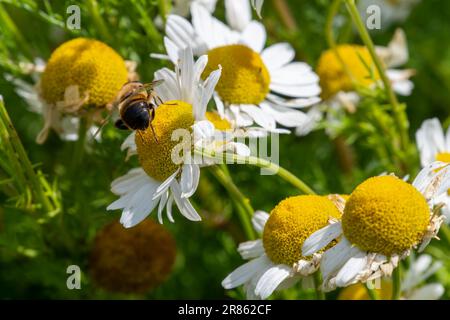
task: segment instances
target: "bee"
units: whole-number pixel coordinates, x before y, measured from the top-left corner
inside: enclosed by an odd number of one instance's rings
[[[162,83],[165,80],[157,80],[145,84],[138,81],[134,81],[125,83],[118,94],[114,105],[118,108],[119,114],[119,118],[115,123],[115,127],[122,130],[133,130],[138,132],[143,131],[150,127],[157,142],[158,142],[152,123],[155,116],[155,109],[157,105],[163,103],[160,97],[156,95],[154,88]],[[112,114],[110,113],[103,123],[94,135],[94,137],[97,135],[108,121]]]
[[[162,83],[164,80],[157,80],[150,83],[144,84],[138,81],[129,82],[125,84],[119,92],[117,100],[120,117],[115,123],[116,128],[124,130],[139,130],[144,131],[149,127],[151,128],[155,138],[157,140],[152,123],[155,116],[155,111],[157,100],[162,104],[162,100],[155,93],[154,88]]]

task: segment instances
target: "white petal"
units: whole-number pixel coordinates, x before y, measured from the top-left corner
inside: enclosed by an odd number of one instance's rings
[[[265,255],[264,255],[256,259],[250,261],[242,265],[236,269],[231,273],[223,280],[221,284],[226,289],[230,289],[235,288],[249,281],[253,276],[259,272],[268,268],[272,267],[273,265]]]
[[[427,284],[420,288],[415,290],[408,296],[408,300],[439,300],[443,295],[445,291],[444,287],[441,284],[437,283],[433,283],[431,284]]]
[[[317,104],[321,101],[320,97],[300,98],[285,99],[273,94],[269,93],[266,97],[268,101],[272,102],[274,104],[291,108],[305,108]]]
[[[256,123],[262,127],[268,130],[276,129],[276,125],[274,117],[255,105],[241,105],[241,111],[247,113],[255,122]]]
[[[314,84],[319,82],[319,77],[314,73],[309,65],[303,62],[292,62],[276,70],[271,73],[271,83],[279,84],[298,85],[305,85]]]
[[[221,118],[223,119],[225,116],[225,109],[223,101],[222,101],[218,95],[214,94],[213,98],[216,105],[217,111]]]
[[[422,166],[426,166],[435,160],[436,154],[445,150],[445,139],[441,124],[437,118],[432,118],[424,121],[419,129],[416,134],[417,145],[420,152],[421,162]]]
[[[291,273],[291,268],[285,265],[276,265],[266,271],[261,277],[256,285],[255,294],[260,295],[262,299],[265,299],[271,295],[283,281],[289,277]]]
[[[164,45],[167,53],[172,63],[176,64],[178,60],[178,53],[179,49],[175,43],[170,39],[168,37],[164,37]]]
[[[248,46],[254,51],[258,53],[262,51],[266,42],[266,31],[263,25],[257,21],[253,21],[248,24],[242,34],[239,42]]]
[[[131,199],[128,207],[123,210],[120,221],[125,228],[130,228],[136,225],[145,219],[157,205],[160,200],[153,200],[151,196],[156,190],[156,185],[153,183],[149,183],[136,192]]]
[[[306,98],[319,96],[322,90],[318,84],[300,85],[293,85],[279,84],[271,83],[270,86],[271,91],[287,96],[300,98],[302,97]]]
[[[195,221],[201,221],[201,218],[197,212],[193,207],[189,201],[188,199],[184,198],[181,197],[181,190],[180,186],[176,180],[175,180],[173,184],[171,186],[171,190],[173,194],[173,197],[176,203],[178,208],[183,216],[185,216],[188,220]]]
[[[251,0],[252,5],[255,9],[257,13],[259,18],[263,18],[261,16],[261,12],[264,0]]]
[[[168,190],[171,185],[175,180],[175,179],[178,174],[180,169],[177,169],[176,171],[163,182],[159,185],[156,191],[153,195],[153,199],[155,199],[159,198],[162,194]]]
[[[200,169],[198,165],[194,164],[185,164],[183,167],[181,176],[180,181],[181,190],[182,192],[181,197],[185,198],[189,198],[190,197],[194,194],[197,189],[199,183],[200,173]]]
[[[135,131],[133,131],[124,141],[121,146],[121,151],[123,151],[127,149],[129,149],[129,153],[130,151],[136,155],[137,149],[135,141]]]
[[[203,120],[204,118],[207,106],[214,93],[214,90],[221,76],[222,69],[219,65],[219,69],[212,71],[206,80],[205,79],[204,85],[201,92],[201,97],[199,102],[199,106],[193,106],[197,109],[195,115],[195,120]]]
[[[295,56],[295,52],[291,45],[287,43],[279,43],[271,46],[267,48],[262,51],[261,56],[266,66],[271,73],[292,61]]]
[[[191,7],[192,21],[195,31],[204,42],[209,49],[229,44],[236,40],[237,35],[230,30],[230,28],[220,21],[213,17],[211,15],[204,7],[194,2]]]
[[[258,210],[257,212],[256,210],[252,218],[252,220],[253,228],[260,234],[262,234],[265,225],[269,217],[269,214],[263,211]]]
[[[125,175],[114,180],[111,184],[111,191],[116,194],[119,195],[127,193],[130,191],[135,189],[146,183],[149,178],[142,168],[136,168],[131,170]]]
[[[159,202],[158,209],[158,220],[160,224],[163,224],[163,220],[162,213],[166,205],[168,199],[168,195],[169,193],[167,190],[161,197]]]
[[[236,0],[225,0],[226,19],[228,24],[234,29],[239,31],[243,31],[250,22],[251,20],[251,10],[250,5],[248,1]]]
[[[329,224],[325,227],[315,232],[306,239],[303,244],[302,249],[302,256],[308,256],[319,251],[321,249],[328,245],[329,243],[338,237],[342,234],[342,229],[341,222],[338,222]]]
[[[414,84],[412,81],[408,80],[401,80],[403,81],[394,82],[392,83],[393,89],[397,94],[404,96],[409,96],[411,95],[414,88]]]
[[[340,287],[346,286],[354,282],[356,277],[362,272],[367,263],[367,253],[360,251],[348,260],[338,273],[336,276],[336,285]]]
[[[195,84],[199,83],[201,80],[201,76],[208,62],[208,56],[206,55],[201,55],[197,60],[194,65],[193,80]]]
[[[170,222],[173,223],[174,223],[174,219],[172,214],[172,210],[174,198],[172,194],[170,194],[168,200],[167,199],[166,209],[166,213]]]
[[[339,270],[349,259],[357,254],[361,251],[357,247],[353,247],[347,239],[343,235],[341,239],[334,247],[329,249],[323,254],[320,267],[325,281],[326,281],[339,271]]]
[[[263,245],[262,240],[257,240],[253,241],[249,241],[239,244],[238,251],[243,259],[247,260],[249,259],[256,258],[264,254],[264,249]]]
[[[209,121],[207,120],[203,120],[195,123],[192,127],[193,128],[194,142],[195,143],[202,140],[207,140],[213,137],[214,137],[215,129],[214,125]]]
[[[163,80],[165,81],[155,88],[156,93],[163,101],[176,100],[181,100],[182,98],[180,88],[176,76],[175,72],[166,68],[163,68],[155,72],[154,76],[155,80]],[[177,55],[178,58],[178,52]]]
[[[302,125],[309,120],[308,116],[303,112],[280,106],[272,105],[263,101],[260,105],[260,108],[267,113],[272,115],[277,122],[286,127],[296,127]]]

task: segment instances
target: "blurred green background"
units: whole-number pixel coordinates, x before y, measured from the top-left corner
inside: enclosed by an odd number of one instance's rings
[[[176,213],[174,224],[167,222],[163,225],[173,234],[177,244],[177,260],[170,278],[158,288],[142,296],[109,293],[95,286],[89,277],[89,252],[96,232],[109,221],[120,219],[120,211],[106,212],[105,207],[116,198],[110,191],[110,182],[137,164],[136,158],[124,163],[125,154],[118,148],[128,133],[115,131],[111,123],[104,129],[102,142],[93,144],[85,156],[76,182],[68,179],[67,165],[70,161],[74,146],[72,142],[63,142],[53,133],[44,145],[37,145],[34,140],[42,125],[42,117],[29,111],[25,102],[15,94],[13,85],[0,75],[0,90],[13,122],[33,163],[37,163],[50,181],[56,181],[62,194],[63,212],[53,222],[37,225],[33,215],[14,209],[0,194],[0,298],[82,299],[133,298],[169,299],[181,298],[206,299],[229,297],[220,284],[223,278],[243,262],[235,249],[238,243],[245,240],[233,207],[225,191],[206,170],[202,171],[202,181],[193,201],[205,220],[200,223],[191,223]],[[78,1],[81,8],[81,31],[72,32],[64,28],[66,8],[75,1],[27,1],[0,1],[1,5],[11,18],[24,40],[21,46],[0,22],[0,60],[5,61],[0,68],[0,74],[12,74],[31,82],[16,71],[17,63],[39,57],[46,60],[57,46],[66,40],[79,36],[92,37],[106,42],[125,58],[138,62],[138,72],[143,82],[151,82],[154,72],[165,63],[149,57],[151,52],[163,52],[161,32],[154,33],[149,30],[148,19],[153,21],[159,11],[155,0],[136,0],[128,2],[116,0],[98,1],[98,9],[106,24],[110,37],[101,32],[89,11],[92,1]],[[426,0],[419,3],[405,22],[400,25],[396,24],[373,34],[374,43],[386,46],[396,27],[400,26],[406,31],[410,52],[408,67],[416,69],[417,73],[413,80],[415,88],[411,97],[399,98],[407,103],[411,138],[424,119],[438,117],[448,125],[450,121],[450,1]],[[319,193],[349,193],[355,185],[369,176],[379,174],[380,169],[373,154],[367,153],[363,143],[354,142],[356,158],[352,171],[343,174],[335,144],[321,130],[304,137],[285,135],[280,138],[280,164],[303,179]],[[327,46],[324,35],[324,28],[329,0],[309,1],[293,0],[287,1],[297,25],[295,30],[285,24],[274,5],[276,1],[266,0],[263,9],[263,22],[268,29],[268,43],[287,41],[295,47],[298,59],[306,61],[314,67],[320,54]],[[298,192],[276,176],[261,176],[257,168],[245,166],[230,166],[231,173],[236,183],[250,200],[254,208],[269,211],[281,200]],[[83,273],[81,290],[67,290],[66,285],[66,267],[73,264],[79,265]],[[314,298],[307,290],[299,296],[294,289],[283,298]],[[450,279],[445,271],[436,276],[450,289]],[[224,18],[223,2],[219,0],[216,16]],[[350,32],[346,41],[360,43],[359,38]],[[232,297],[243,297],[241,291],[231,292]],[[63,219],[67,227],[63,229],[59,228],[59,219]],[[446,269],[450,268],[450,261],[446,260]],[[446,298],[450,298],[450,290],[446,290]]]

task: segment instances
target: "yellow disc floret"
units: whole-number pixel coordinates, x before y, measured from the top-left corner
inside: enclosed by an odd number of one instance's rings
[[[185,150],[182,141],[186,142],[182,136],[176,138],[181,140],[172,140],[172,133],[178,129],[183,129],[186,131],[179,133],[189,134],[194,123],[194,117],[191,105],[181,101],[168,101],[158,107],[152,125],[154,129],[156,137],[150,127],[146,131],[137,131],[135,140],[137,147],[138,158],[143,169],[150,177],[160,181],[164,181],[177,170],[180,164],[177,159],[172,159],[172,154],[175,147],[181,146],[180,151]]]
[[[368,87],[375,81],[379,79],[379,75],[376,70],[373,60],[367,48],[363,46],[355,45],[339,45],[336,49],[343,62],[347,67],[344,69],[341,62],[338,58],[333,50],[328,50],[322,53],[319,59],[316,71],[320,78],[320,83],[322,90],[322,97],[325,99],[329,98],[340,91],[350,91],[354,89],[353,81],[348,74],[348,72],[352,75],[353,79],[360,85]],[[372,77],[370,69],[373,72]]]
[[[426,231],[430,220],[430,213],[428,205],[423,195],[413,186],[394,176],[381,176],[368,179],[355,189],[346,203],[342,220],[343,231],[346,238],[354,245],[365,251],[379,253],[389,256],[393,254],[400,254],[418,243]]]
[[[445,163],[450,163],[450,153],[448,152],[441,152],[443,153],[438,153],[436,156],[436,161],[447,162]]]
[[[264,63],[259,54],[248,47],[244,45],[228,45],[222,47],[214,48],[208,52],[208,63],[203,74],[203,78],[205,78],[220,65],[222,66],[222,71],[220,79],[215,89],[224,101],[233,104],[258,104],[264,100],[269,91],[270,79],[269,73]]]
[[[367,289],[363,283],[357,283],[344,288],[338,295],[338,300],[371,300],[368,294]],[[392,283],[389,281],[381,281],[381,288],[374,289],[376,293],[378,298],[382,300],[390,300],[392,296]]]
[[[130,229],[126,229],[117,222],[110,223],[100,230],[96,236],[90,257],[89,270],[95,284],[111,292],[132,293],[144,293],[158,286],[166,280],[170,274],[175,260],[176,248],[174,239],[165,228],[151,220],[147,219]]]
[[[122,86],[127,80],[127,69],[124,61],[119,54],[102,42],[95,40],[83,38],[78,38],[64,43],[53,52],[49,60],[41,79],[41,91],[42,97],[47,103],[54,104],[64,100],[64,94],[67,87],[75,85],[79,87],[80,94],[87,93],[89,97],[88,104],[98,107],[103,106],[112,101]]]
[[[207,120],[209,120],[214,126],[217,130],[226,131],[231,129],[232,127],[230,122],[226,119],[222,119],[218,113],[214,112],[210,112],[208,111],[205,116]]]
[[[266,254],[272,262],[279,264],[291,265],[301,259],[306,259],[301,253],[302,244],[311,234],[327,225],[329,218],[340,218],[340,214],[332,202],[325,197],[319,196],[306,196],[302,195],[288,198],[280,202],[272,211],[268,220],[265,225],[263,233],[263,243]]]

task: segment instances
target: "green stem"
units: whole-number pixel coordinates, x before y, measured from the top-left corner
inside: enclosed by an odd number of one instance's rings
[[[324,292],[320,289],[322,282],[322,277],[320,272],[318,271],[316,271],[313,275],[315,291],[316,293],[316,299],[319,300],[326,300],[326,297]]]
[[[409,143],[409,139],[407,131],[407,127],[408,127],[404,110],[398,101],[386,72],[382,62],[376,53],[375,47],[369,34],[360,16],[354,0],[344,0],[351,17],[354,22],[362,40],[368,49],[374,62],[384,86],[389,100],[393,109],[395,122],[400,134],[400,140],[403,150],[406,150]]]
[[[93,20],[93,22],[96,28],[104,39],[106,41],[111,43],[113,39],[110,33],[109,32],[104,20],[103,19],[99,11],[98,4],[96,0],[88,0],[86,4],[91,16]]]
[[[169,0],[158,0],[158,4],[159,12],[160,15],[163,19],[165,24],[167,17],[167,15],[170,13],[171,9],[171,4]]]
[[[84,117],[80,117],[79,122],[78,135],[78,139],[75,143],[73,154],[71,170],[71,176],[74,178],[78,173],[78,169],[83,159],[84,154],[88,128],[88,122],[86,118]]]
[[[235,202],[241,223],[246,235],[249,240],[257,239],[255,233],[252,227],[251,220],[254,210],[250,204],[249,199],[242,194],[239,189],[234,183],[229,175],[223,170],[217,166],[210,167],[212,173],[215,177],[223,186],[227,191]]]
[[[301,192],[305,194],[312,195],[316,194],[307,184],[293,174],[287,170],[274,163],[267,160],[252,156],[247,157],[234,154],[209,152],[205,150],[195,149],[195,153],[209,158],[214,159],[221,161],[226,160],[226,163],[243,163],[256,166],[262,168],[266,169],[276,174],[287,182],[294,186]]]
[[[151,39],[154,44],[158,44],[158,45],[162,42],[162,38],[160,33],[155,26],[153,22],[149,17],[144,6],[142,6],[142,4],[135,0],[133,0],[132,3],[140,17],[142,26],[150,39]]]
[[[371,300],[379,300],[379,298],[378,294],[375,289],[369,288],[370,287],[366,284],[364,284],[364,285]]]
[[[350,79],[355,87],[358,85],[356,79],[349,68],[345,62],[337,49],[337,44],[334,36],[333,29],[333,24],[334,18],[337,14],[339,10],[342,0],[334,0],[330,6],[327,17],[325,28],[325,32],[328,45],[329,45],[344,71]]]
[[[393,283],[392,296],[392,300],[398,300],[400,299],[401,291],[401,267],[400,262],[396,269],[394,269],[393,273],[393,277],[392,279]]]
[[[27,41],[23,36],[19,29],[17,27],[14,22],[9,15],[2,4],[0,2],[0,22],[5,25],[6,30],[9,30],[13,35],[26,56],[30,58],[32,57],[30,48]]]
[[[20,167],[24,169],[25,176],[27,180],[30,184],[32,191],[41,205],[44,212],[49,213],[54,211],[54,207],[48,198],[45,193],[42,185],[40,181],[40,177],[35,172],[31,162],[11,121],[2,100],[0,98],[0,116],[2,121],[6,126],[9,134],[9,138],[12,146],[15,152],[20,163]]]

